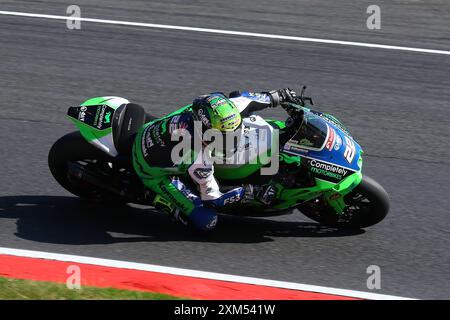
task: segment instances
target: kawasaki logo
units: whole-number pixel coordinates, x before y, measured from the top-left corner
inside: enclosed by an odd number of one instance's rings
[[[105,115],[105,119],[104,123],[110,123],[111,119],[110,121],[111,113],[111,111],[108,111]]]

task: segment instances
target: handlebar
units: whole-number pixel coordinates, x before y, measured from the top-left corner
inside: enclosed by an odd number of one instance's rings
[[[281,104],[282,108],[286,111],[289,117],[286,122],[287,125],[292,126],[297,126],[299,129],[303,125],[306,120],[304,116],[304,106],[305,108],[308,101],[312,105],[314,105],[312,98],[305,96],[305,91],[307,87],[303,86],[301,91],[300,96],[295,96],[289,101],[284,102]]]

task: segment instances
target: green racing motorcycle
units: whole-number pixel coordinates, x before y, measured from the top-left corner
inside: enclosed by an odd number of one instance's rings
[[[385,218],[389,210],[389,198],[387,192],[374,180],[362,174],[363,151],[344,125],[334,116],[311,109],[312,99],[304,96],[304,87],[296,102],[290,104],[291,111],[301,115],[302,119],[294,136],[274,153],[270,148],[273,144],[270,140],[276,129],[284,129],[286,121],[268,120],[256,115],[243,119],[243,135],[242,144],[238,149],[243,151],[252,149],[251,135],[262,128],[269,129],[269,150],[259,150],[255,156],[259,159],[259,153],[270,151],[277,156],[278,166],[276,175],[265,175],[260,172],[269,165],[258,160],[247,163],[215,165],[215,176],[223,188],[245,184],[262,185],[270,183],[276,186],[276,200],[269,206],[256,199],[220,209],[218,213],[245,216],[272,216],[288,214],[297,209],[309,218],[323,225],[340,228],[364,228],[377,224]],[[87,100],[79,106],[69,108],[68,117],[79,129],[58,139],[49,151],[48,162],[51,173],[59,184],[73,194],[90,201],[111,204],[124,203],[134,203],[163,209],[172,205],[166,200],[146,189],[134,171],[131,159],[131,147],[135,133],[145,123],[159,119],[146,113],[143,108],[119,97],[98,97]],[[192,105],[187,105],[167,116],[189,111]]]

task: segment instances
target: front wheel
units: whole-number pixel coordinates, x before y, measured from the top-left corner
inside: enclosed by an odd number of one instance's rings
[[[389,196],[382,186],[373,179],[367,176],[363,176],[361,183],[344,198],[347,206],[343,212],[339,215],[329,208],[325,208],[317,203],[310,203],[304,204],[299,207],[300,211],[309,218],[324,225],[341,228],[354,228],[356,229],[369,227],[382,221],[386,216],[389,210]]]

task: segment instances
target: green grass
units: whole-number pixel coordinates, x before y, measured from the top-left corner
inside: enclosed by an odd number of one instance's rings
[[[57,283],[26,280],[13,279],[0,277],[0,299],[7,300],[92,300],[164,300],[181,299],[176,297],[164,294],[124,290],[110,288],[82,287],[79,289],[68,289],[66,285]]]

